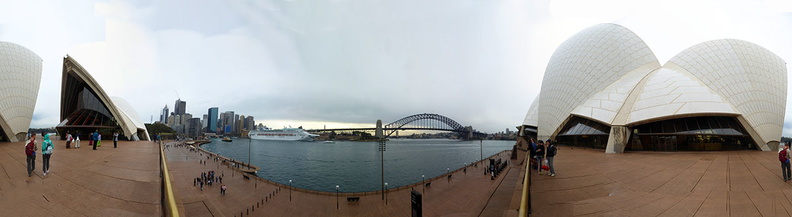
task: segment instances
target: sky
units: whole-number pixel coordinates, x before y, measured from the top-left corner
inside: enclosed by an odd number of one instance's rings
[[[788,62],[792,59],[792,1],[682,0],[651,1],[647,0],[514,0],[492,1],[470,0],[337,0],[315,1],[293,0],[269,1],[236,0],[230,1],[186,0],[138,1],[40,0],[22,1],[0,0],[0,40],[25,46],[43,58],[43,69],[40,89],[31,127],[53,127],[59,123],[62,58],[68,54],[77,60],[99,83],[108,94],[126,99],[140,113],[142,122],[156,121],[162,108],[167,105],[172,111],[175,99],[187,100],[187,112],[199,118],[211,107],[255,117],[256,121],[272,127],[301,126],[306,128],[371,126],[378,119],[388,123],[413,114],[426,113],[441,114],[480,131],[492,133],[521,125],[529,106],[539,92],[545,67],[555,49],[573,34],[598,23],[614,23],[627,27],[644,40],[662,64],[686,48],[705,41],[727,38],[746,40],[767,48]],[[792,136],[792,106],[787,106],[783,136]]]

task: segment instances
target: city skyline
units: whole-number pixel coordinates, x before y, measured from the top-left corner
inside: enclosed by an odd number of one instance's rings
[[[43,60],[42,82],[31,127],[52,127],[58,123],[58,95],[62,57],[68,54],[81,63],[112,96],[124,97],[139,112],[144,123],[157,120],[163,106],[179,98],[192,104],[185,111],[199,117],[211,106],[256,117],[256,121],[268,126],[349,127],[372,124],[378,119],[387,122],[418,113],[434,113],[446,116],[484,132],[497,132],[520,125],[530,104],[538,93],[545,67],[554,49],[569,36],[593,24],[610,22],[625,26],[641,36],[662,63],[686,48],[705,41],[727,38],[751,41],[768,49],[787,61],[792,61],[792,31],[792,6],[782,1],[633,1],[612,0],[595,4],[587,1],[558,0],[554,1],[504,1],[492,2],[462,1],[429,3],[416,1],[356,2],[243,1],[229,2],[200,1],[187,5],[174,1],[143,1],[5,2],[0,10],[0,40],[20,44],[40,55]],[[783,136],[792,136],[792,106],[787,106]]]

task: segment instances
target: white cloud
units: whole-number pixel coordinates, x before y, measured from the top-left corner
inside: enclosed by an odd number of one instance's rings
[[[44,72],[33,127],[53,126],[59,122],[59,99],[62,57],[67,53],[73,56],[94,76],[110,95],[122,97],[131,103],[146,122],[166,104],[173,108],[177,90],[181,99],[188,101],[187,111],[199,117],[210,107],[219,106],[221,111],[233,110],[240,114],[256,116],[257,122],[285,125],[287,120],[316,126],[320,123],[373,123],[377,118],[387,122],[418,113],[438,113],[485,131],[494,132],[520,124],[531,102],[538,93],[546,64],[556,47],[573,34],[589,26],[604,22],[617,22],[636,32],[663,62],[695,43],[722,38],[738,38],[762,45],[787,60],[792,60],[790,15],[775,10],[785,8],[775,2],[727,1],[626,1],[622,0],[592,1],[559,0],[555,1],[480,1],[466,0],[416,1],[235,1],[227,2],[199,1],[186,6],[176,1],[84,1],[62,3],[57,1],[5,2],[0,10],[0,40],[14,42],[29,48],[44,58]]]

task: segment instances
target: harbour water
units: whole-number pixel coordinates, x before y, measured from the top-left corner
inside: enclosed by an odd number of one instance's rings
[[[340,186],[340,192],[360,192],[381,190],[381,164],[380,155],[377,142],[362,142],[338,141],[334,143],[314,142],[297,142],[254,140],[235,138],[233,142],[225,142],[215,138],[213,142],[202,146],[209,151],[243,162],[248,162],[248,150],[250,149],[252,164],[259,167],[258,176],[269,180],[288,185],[291,179],[293,186],[312,190],[334,192],[336,184]],[[394,188],[422,181],[421,175],[425,175],[426,179],[446,173],[447,169],[454,170],[479,160],[482,153],[485,158],[504,150],[510,150],[515,141],[491,141],[428,140],[424,139],[416,140],[398,139],[387,141],[385,156],[385,180],[388,184],[388,188]],[[483,166],[468,171],[468,173],[483,173]]]

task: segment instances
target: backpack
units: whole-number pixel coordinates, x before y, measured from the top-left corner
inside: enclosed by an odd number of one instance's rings
[[[556,154],[556,147],[553,143],[553,145],[550,145],[547,149],[548,154],[546,155],[549,157],[554,157]]]
[[[779,160],[779,161],[784,162],[788,161],[787,160],[787,149],[782,149],[784,150],[780,151],[778,156]]]
[[[34,145],[32,141],[28,143],[25,147],[25,154],[28,155],[33,155],[34,153]]]

